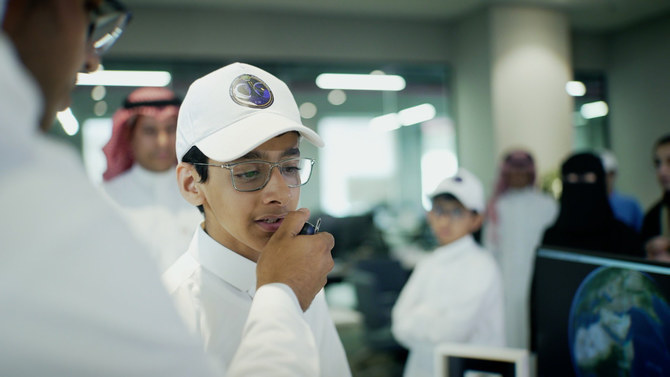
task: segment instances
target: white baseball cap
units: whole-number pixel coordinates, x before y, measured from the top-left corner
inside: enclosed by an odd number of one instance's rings
[[[459,168],[456,174],[447,178],[440,182],[436,188],[429,196],[432,199],[441,194],[451,194],[465,207],[471,210],[474,210],[481,214],[484,212],[485,206],[484,192],[482,183],[474,174],[463,168]]]
[[[324,143],[318,134],[302,124],[298,107],[292,94],[286,84],[268,72],[247,64],[233,63],[208,74],[192,83],[182,103],[178,118],[176,142],[176,153],[179,161],[193,146],[197,146],[207,157],[222,162],[232,161],[243,156],[255,148],[274,137],[290,131],[296,131],[317,147],[322,147]]]

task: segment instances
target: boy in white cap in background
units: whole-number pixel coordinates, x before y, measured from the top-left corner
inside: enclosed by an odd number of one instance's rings
[[[434,346],[444,342],[500,346],[505,346],[502,282],[499,269],[492,255],[476,243],[471,234],[481,228],[485,206],[483,188],[479,179],[462,167],[457,174],[442,181],[431,195],[432,208],[427,215],[429,224],[440,246],[434,252],[418,263],[404,288],[401,292],[392,312],[392,332],[396,339],[410,350],[403,376],[412,377],[434,377]]]
[[[303,137],[319,148],[324,143],[314,131],[302,125],[297,105],[288,87],[276,77],[256,67],[235,62],[196,80],[190,87],[180,110],[177,131],[178,184],[184,198],[203,212],[205,220],[197,229],[188,250],[163,274],[163,280],[176,302],[178,309],[191,329],[202,337],[207,351],[226,366],[235,355],[256,288],[256,262],[266,244],[282,223],[287,213],[297,209],[301,188],[309,179],[314,161],[300,154],[299,143]],[[302,306],[306,320],[312,330],[319,353],[321,376],[351,376],[344,350],[328,310],[322,290],[310,305]],[[304,238],[323,236],[317,233]]]

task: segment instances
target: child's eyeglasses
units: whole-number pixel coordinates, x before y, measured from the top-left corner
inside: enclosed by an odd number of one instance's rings
[[[460,219],[464,218],[469,211],[465,209],[461,208],[445,208],[438,206],[434,206],[431,211],[435,215],[439,217],[447,217],[453,219]]]
[[[247,192],[260,190],[266,186],[270,179],[272,168],[277,167],[288,186],[292,188],[298,187],[306,184],[311,176],[312,167],[315,163],[314,159],[306,158],[293,158],[277,162],[259,161],[245,161],[236,163],[224,164],[192,163],[195,165],[200,165],[213,166],[230,170],[233,187],[238,191]]]

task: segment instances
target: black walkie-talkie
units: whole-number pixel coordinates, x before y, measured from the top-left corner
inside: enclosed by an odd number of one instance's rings
[[[310,224],[312,223],[306,222],[303,227],[299,233],[299,235],[311,235],[315,234],[319,231],[321,220],[319,217],[315,225]]]

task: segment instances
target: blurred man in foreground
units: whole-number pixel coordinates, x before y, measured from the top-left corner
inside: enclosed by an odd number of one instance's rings
[[[0,143],[0,206],[2,213],[0,270],[0,376],[213,376],[217,372],[196,339],[189,336],[159,280],[159,274],[148,253],[143,253],[120,218],[88,182],[79,159],[73,151],[50,140],[38,131],[49,129],[57,110],[67,107],[78,70],[92,71],[99,63],[99,57],[118,38],[129,18],[129,13],[116,1],[53,0],[12,0],[2,3],[2,31],[0,38],[0,123],[3,133]],[[291,212],[280,229],[264,248],[258,262],[258,287],[239,350],[228,369],[228,376],[312,376],[318,374],[318,360],[313,337],[302,317],[301,307],[306,307],[326,282],[326,274],[332,267],[332,236],[324,232],[311,236],[296,236],[309,214],[303,210]],[[107,33],[103,26],[112,26]]]

